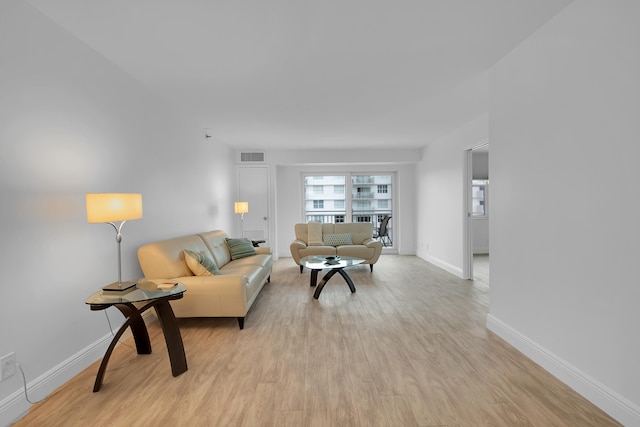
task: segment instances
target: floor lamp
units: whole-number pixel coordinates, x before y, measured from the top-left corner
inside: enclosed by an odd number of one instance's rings
[[[234,206],[236,214],[240,214],[241,222],[242,234],[243,239],[244,237],[244,225],[243,220],[244,214],[249,212],[248,206],[248,202],[235,202]]]
[[[122,227],[126,221],[142,218],[142,199],[141,194],[103,193],[94,193],[90,194],[86,194],[86,201],[87,219],[88,223],[106,223],[111,225],[115,229],[118,255],[118,281],[103,287],[103,290],[110,291],[118,291],[122,292],[128,290],[136,285],[136,281],[130,282],[122,282],[121,265],[121,253]],[[121,222],[117,226],[115,222]]]

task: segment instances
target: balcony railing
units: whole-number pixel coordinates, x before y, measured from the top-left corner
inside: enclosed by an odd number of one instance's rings
[[[373,192],[357,192],[359,193],[355,193],[353,196],[354,199],[371,199],[375,198],[375,193]]]
[[[385,215],[390,215],[393,213],[389,210],[378,210],[374,211],[358,211],[352,213],[350,222],[357,223],[372,223],[374,231],[380,227],[380,223]],[[305,218],[307,222],[312,221],[327,223],[344,223],[347,216],[345,212],[329,212],[325,211],[319,212],[307,211],[305,214]],[[393,234],[392,221],[390,221],[388,225],[388,231],[391,241],[393,241]]]
[[[368,176],[353,176],[352,179],[352,183],[357,184],[372,184],[375,182],[374,177]]]

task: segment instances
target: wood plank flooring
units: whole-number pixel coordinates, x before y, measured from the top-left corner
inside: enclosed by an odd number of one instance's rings
[[[485,280],[463,281],[414,256],[382,256],[371,274],[367,265],[348,269],[358,291],[353,295],[338,274],[329,281],[318,301],[312,298],[308,269],[302,274],[290,258],[279,259],[274,265],[271,283],[266,285],[246,319],[245,330],[238,330],[236,319],[179,319],[190,370],[176,378],[171,376],[166,347],[157,322],[149,326],[154,353],[138,356],[133,348],[120,344],[112,356],[100,393],[91,393],[98,366],[97,362],[51,394],[48,399],[36,405],[15,426],[265,426],[391,426],[615,426],[619,424],[486,329],[485,321],[488,310],[489,288]]]

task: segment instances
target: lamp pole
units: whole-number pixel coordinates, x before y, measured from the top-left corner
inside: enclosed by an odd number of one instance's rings
[[[123,226],[126,221],[122,221],[119,226],[117,226],[112,222],[107,222],[112,226],[113,226],[116,232],[117,249],[118,255],[118,282],[121,286],[122,285],[121,274],[121,244],[122,236],[121,231]]]

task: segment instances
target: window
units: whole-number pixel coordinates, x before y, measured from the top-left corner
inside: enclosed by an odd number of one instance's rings
[[[374,230],[379,228],[382,218],[388,215],[393,215],[394,174],[379,175],[358,173],[345,173],[330,175],[304,175],[304,220],[331,223],[343,223],[348,222],[371,223]],[[390,234],[394,231],[389,227]]]
[[[489,180],[472,180],[472,217],[485,217],[488,213],[487,206],[488,198],[488,192]]]
[[[371,210],[371,203],[370,201],[358,200],[354,200],[353,203],[353,211],[367,211]]]
[[[357,187],[356,190],[356,198],[361,198],[359,199],[366,198],[371,198],[372,194],[370,188],[366,187]]]

